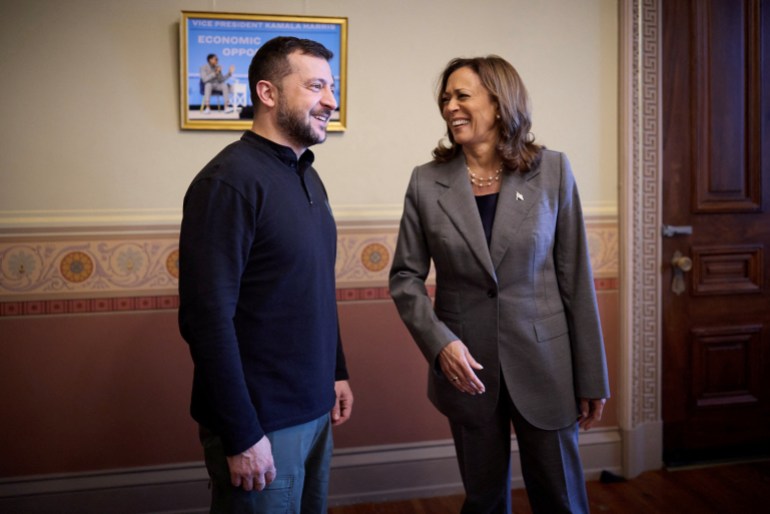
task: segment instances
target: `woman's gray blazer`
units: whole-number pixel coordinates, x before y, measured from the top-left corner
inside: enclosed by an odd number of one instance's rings
[[[544,150],[540,166],[526,174],[504,173],[490,243],[488,247],[462,154],[446,164],[428,163],[414,169],[408,188],[390,278],[390,291],[403,320],[430,365],[428,395],[436,407],[452,421],[471,426],[485,423],[495,408],[501,384],[501,372],[515,406],[530,423],[542,429],[561,429],[577,421],[577,398],[609,398],[606,362],[583,218],[575,181],[566,155]],[[442,373],[436,358],[445,345],[459,338],[485,369],[477,373],[486,386],[486,394],[473,396],[459,392]],[[436,290],[434,306],[424,285],[433,260],[435,266]]]

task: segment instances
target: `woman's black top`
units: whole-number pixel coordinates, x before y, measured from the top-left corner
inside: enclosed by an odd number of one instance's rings
[[[491,241],[492,229],[494,221],[497,203],[498,201],[499,193],[495,193],[493,194],[479,196],[475,196],[488,246],[490,245]]]

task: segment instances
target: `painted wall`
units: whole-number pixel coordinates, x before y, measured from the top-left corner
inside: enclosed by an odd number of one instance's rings
[[[187,347],[178,334],[175,311],[162,309],[151,311],[108,312],[71,315],[9,316],[0,318],[2,334],[0,368],[0,411],[5,419],[0,440],[0,478],[175,464],[202,460],[202,453],[196,437],[196,426],[188,413],[192,366]],[[334,430],[337,449],[441,440],[451,438],[446,421],[426,399],[427,365],[399,320],[393,303],[385,300],[365,301],[340,301],[341,327],[356,400],[352,421]],[[598,292],[613,390],[617,381],[617,290],[608,289]],[[617,426],[616,402],[610,401],[601,426]]]
[[[354,0],[220,1],[18,0],[0,2],[0,64],[20,79],[0,97],[0,327],[0,411],[5,421],[0,432],[0,478],[200,461],[194,425],[187,413],[191,372],[190,357],[176,329],[174,249],[182,196],[192,176],[223,146],[238,137],[238,133],[181,131],[178,120],[178,19],[182,9],[349,17],[348,129],[314,150],[342,230],[337,269],[341,321],[357,399],[354,419],[337,431],[337,447],[344,448],[448,439],[447,425],[425,399],[425,365],[382,290],[410,168],[425,160],[444,131],[433,100],[433,85],[443,65],[453,56],[498,53],[515,63],[533,96],[536,135],[542,143],[570,154],[589,218],[589,235],[613,383],[617,380],[617,230],[616,226],[617,112],[617,6],[613,0],[491,0],[483,2],[397,0],[384,2]],[[80,281],[71,263],[92,263],[94,273]],[[603,426],[617,426],[616,406],[610,402]]]
[[[0,226],[65,225],[74,221],[91,224],[178,221],[182,196],[193,175],[222,147],[239,136],[236,132],[179,131],[178,24],[181,10],[347,16],[349,20],[348,132],[333,135],[317,151],[319,164],[338,218],[398,217],[410,169],[430,158],[430,152],[444,132],[432,95],[441,67],[452,57],[496,53],[510,60],[520,70],[534,103],[534,132],[543,144],[569,153],[589,213],[616,213],[617,123],[617,8],[615,0],[486,0],[478,3],[459,0],[251,0],[102,0],[7,0],[0,3],[0,63],[18,82],[0,96]]]

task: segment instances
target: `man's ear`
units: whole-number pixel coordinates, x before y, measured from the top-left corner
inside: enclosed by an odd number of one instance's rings
[[[264,80],[257,82],[255,89],[257,96],[261,102],[263,104],[269,107],[274,107],[277,102],[277,88],[271,82]]]

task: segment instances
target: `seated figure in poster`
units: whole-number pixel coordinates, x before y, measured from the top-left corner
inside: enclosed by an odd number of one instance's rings
[[[209,54],[207,57],[207,63],[200,67],[200,71],[203,99],[201,107],[205,114],[210,113],[210,99],[212,94],[218,94],[224,97],[225,114],[233,111],[231,100],[231,86],[227,82],[234,72],[235,66],[231,65],[226,75],[223,74],[221,65],[219,65],[217,54]]]

